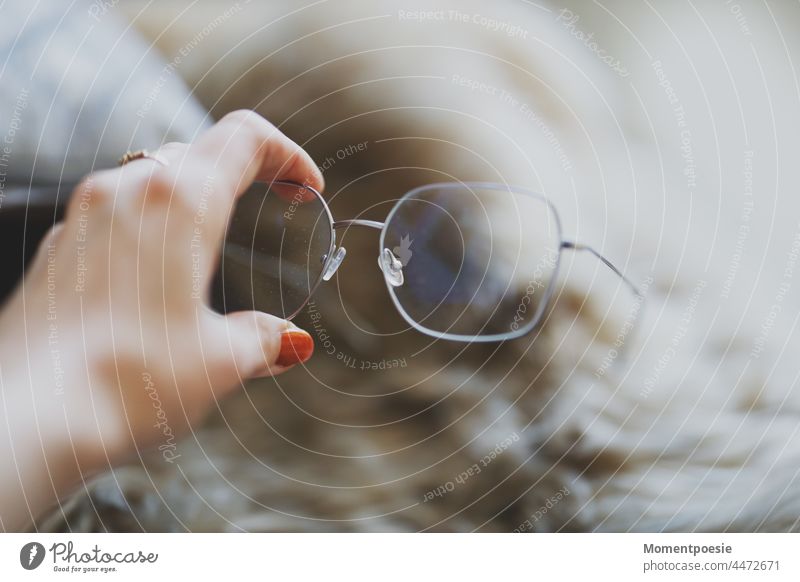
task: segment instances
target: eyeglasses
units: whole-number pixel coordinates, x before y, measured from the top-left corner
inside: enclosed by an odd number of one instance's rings
[[[363,227],[379,230],[378,265],[396,309],[411,327],[434,338],[464,342],[496,342],[520,337],[530,332],[540,322],[554,290],[563,249],[589,251],[624,280],[636,295],[642,294],[611,262],[591,247],[563,239],[560,220],[553,204],[544,196],[524,188],[491,183],[439,183],[422,186],[408,192],[395,203],[384,222],[358,219],[336,221],[321,194],[309,186],[279,180],[271,184],[256,183],[239,201],[225,239],[215,293],[224,310],[254,309],[288,319],[299,315],[321,282],[331,280],[344,259],[347,251],[336,241],[336,230]]]

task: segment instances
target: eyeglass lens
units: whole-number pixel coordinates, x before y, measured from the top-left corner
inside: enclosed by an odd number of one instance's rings
[[[392,212],[385,227],[383,247],[390,249],[403,265],[403,285],[388,287],[407,317],[430,332],[470,336],[506,334],[531,327],[539,314],[557,264],[560,245],[560,231],[554,212],[544,200],[530,194],[501,189],[453,184],[428,187],[409,193]]]
[[[293,316],[302,306],[320,279],[325,262],[330,251],[333,236],[328,212],[324,203],[312,190],[296,185],[255,183],[239,200],[229,225],[214,286],[214,304],[220,311],[257,310],[285,318]]]

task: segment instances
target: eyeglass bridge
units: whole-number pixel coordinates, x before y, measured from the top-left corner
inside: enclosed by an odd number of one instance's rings
[[[403,265],[390,249],[384,248],[378,259],[378,265],[387,281],[391,286],[396,287],[402,286],[404,282]],[[354,226],[359,226],[382,230],[385,223],[376,221],[359,219],[350,219],[346,220],[336,221],[332,224],[334,229],[347,228]],[[339,247],[330,263],[326,269],[323,279],[328,280],[332,277],[344,257],[345,252],[343,247]]]
[[[380,230],[384,229],[384,223],[376,221],[359,219],[347,219],[349,220],[333,221],[333,229],[348,228],[352,226],[362,226]]]
[[[329,281],[336,272],[342,263],[346,255],[346,249],[340,245],[333,252],[329,261],[328,255],[322,256],[322,261],[327,263],[322,276],[322,281]],[[348,220],[337,221],[333,222],[333,229],[347,228],[354,226],[362,226],[381,230],[385,223],[369,220],[351,219]],[[402,269],[400,275],[400,282],[398,285],[402,284]],[[395,274],[394,280],[397,279]]]

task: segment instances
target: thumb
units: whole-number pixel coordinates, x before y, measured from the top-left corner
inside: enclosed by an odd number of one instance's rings
[[[229,314],[221,318],[227,329],[227,337],[229,338],[238,377],[243,380],[250,378],[276,375],[310,358],[314,349],[314,343],[310,334],[290,322],[265,313],[254,311],[243,311]]]

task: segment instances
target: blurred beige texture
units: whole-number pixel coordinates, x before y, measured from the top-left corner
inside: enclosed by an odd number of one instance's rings
[[[798,87],[795,74],[800,10],[795,3],[740,3],[740,18],[726,2],[622,2],[542,4],[510,1],[437,3],[450,17],[422,22],[399,16],[425,7],[421,2],[124,3],[124,11],[169,61],[181,54],[177,70],[214,117],[240,107],[255,108],[308,150],[320,163],[329,158],[326,195],[336,216],[383,219],[393,200],[414,186],[443,179],[505,181],[544,191],[560,209],[566,235],[599,247],[648,290],[647,302],[626,339],[625,356],[602,368],[635,302],[616,278],[588,256],[565,256],[557,299],[541,331],[503,346],[450,344],[403,331],[375,266],[377,246],[373,231],[347,233],[348,255],[338,274],[314,299],[334,353],[321,346],[307,368],[251,385],[243,395],[223,403],[207,426],[179,445],[180,461],[171,466],[155,453],[145,469],[127,468],[106,476],[65,508],[69,527],[80,529],[374,531],[795,530],[800,509],[797,368],[797,296],[794,280],[757,358],[751,355],[783,281],[798,228]],[[753,208],[741,243],[747,157],[751,150]],[[347,367],[348,358],[371,362],[404,359],[408,366],[367,372]],[[525,38],[489,28],[476,14],[521,27]],[[601,61],[591,42],[624,65],[627,77]],[[481,461],[513,434],[519,438],[484,466]],[[365,150],[338,160],[336,151],[366,141]],[[66,528],[65,517],[58,512],[42,527]],[[482,471],[458,482],[454,479],[477,464]]]

